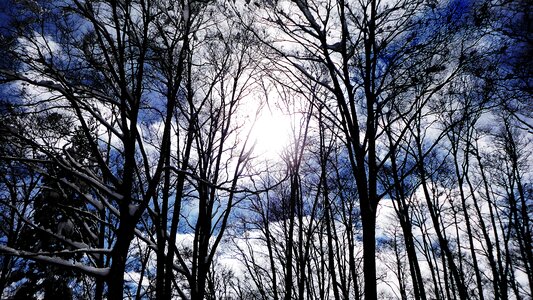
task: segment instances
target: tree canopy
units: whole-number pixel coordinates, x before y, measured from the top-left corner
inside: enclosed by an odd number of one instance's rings
[[[274,0],[119,0],[8,0],[0,13],[0,279],[0,298],[17,299],[407,299],[527,299],[533,296],[532,89],[532,5],[528,1],[456,0],[437,1]]]

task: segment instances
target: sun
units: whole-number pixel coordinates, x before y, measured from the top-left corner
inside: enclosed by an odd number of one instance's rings
[[[255,122],[251,131],[251,136],[254,143],[254,154],[259,157],[263,157],[267,159],[272,159],[279,158],[290,143],[292,132],[291,116],[276,111],[266,110],[260,114]]]

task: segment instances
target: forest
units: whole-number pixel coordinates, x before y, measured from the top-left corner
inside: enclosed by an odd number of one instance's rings
[[[387,299],[446,300],[533,299],[533,2],[525,0],[0,0],[0,299],[25,300],[123,299],[250,300],[368,300]]]

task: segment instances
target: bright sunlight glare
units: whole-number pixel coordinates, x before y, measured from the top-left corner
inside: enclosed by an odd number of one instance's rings
[[[255,123],[251,133],[252,139],[255,143],[254,154],[259,157],[263,157],[269,159],[279,158],[285,148],[290,144],[291,134],[291,116],[283,114],[278,111],[271,111],[267,109],[261,113]]]

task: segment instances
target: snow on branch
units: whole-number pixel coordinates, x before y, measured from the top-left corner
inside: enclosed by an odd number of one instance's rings
[[[57,266],[61,266],[80,271],[85,274],[96,277],[106,277],[109,273],[109,268],[98,268],[90,266],[73,261],[63,259],[56,256],[51,256],[50,254],[58,255],[63,254],[78,253],[82,252],[87,253],[109,253],[109,249],[89,249],[91,248],[72,250],[68,251],[68,250],[47,253],[43,252],[38,252],[38,253],[15,249],[0,244],[0,254],[5,255],[11,255],[31,259],[31,260],[49,263]]]

